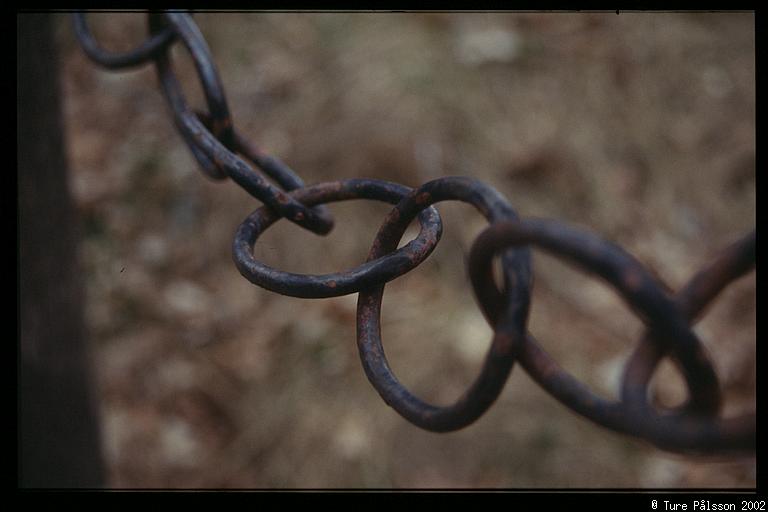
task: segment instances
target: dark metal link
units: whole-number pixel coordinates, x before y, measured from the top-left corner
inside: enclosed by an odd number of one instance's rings
[[[541,219],[527,219],[519,222],[498,224],[488,228],[478,236],[470,252],[469,266],[474,289],[484,291],[477,294],[481,306],[492,319],[503,301],[501,292],[490,302],[488,291],[494,287],[490,271],[491,259],[497,251],[505,248],[533,244],[603,279],[617,290],[632,309],[654,334],[653,340],[659,343],[675,356],[680,365],[692,396],[691,405],[694,409],[709,412],[717,412],[720,402],[718,381],[712,365],[703,347],[672,300],[662,291],[663,287],[630,255],[618,247],[587,232],[576,230],[556,221]],[[539,364],[536,368],[544,368],[547,364]]]
[[[111,69],[118,69],[136,67],[148,62],[155,58],[159,52],[163,51],[175,40],[176,34],[170,27],[152,35],[138,47],[133,50],[122,53],[112,53],[105,50],[99,45],[88,26],[86,18],[86,13],[82,12],[73,13],[73,22],[76,35],[85,53],[94,61],[104,67]]]
[[[676,298],[677,307],[692,325],[703,311],[726,286],[754,269],[755,263],[756,233],[754,231],[723,251],[720,256],[689,280],[688,284],[679,292]],[[651,333],[646,333],[643,339],[632,354],[626,366],[622,383],[621,397],[623,402],[633,409],[634,416],[643,422],[653,422],[658,416],[647,401],[648,386],[655,371],[664,355],[662,347],[648,339]],[[709,443],[722,449],[743,450],[754,450],[756,438],[754,414],[747,414],[736,418],[732,418]],[[685,413],[681,410],[664,411],[666,416],[679,416]],[[665,448],[672,449],[681,443],[667,442]]]
[[[548,393],[576,413],[608,429],[647,441],[667,451],[713,455],[756,450],[756,415],[752,412],[729,418],[720,417],[721,391],[713,363],[691,326],[725,286],[755,268],[755,231],[735,243],[695,276],[674,296],[629,253],[597,236],[552,220],[520,219],[507,200],[492,187],[468,177],[444,177],[414,188],[375,179],[348,179],[309,186],[284,162],[263,152],[234,129],[221,81],[207,44],[189,13],[182,12],[149,13],[150,38],[129,53],[109,53],[101,48],[89,30],[84,12],[74,14],[75,32],[86,54],[100,65],[116,70],[153,61],[177,128],[207,177],[220,180],[228,177],[264,204],[247,217],[237,230],[233,244],[233,258],[240,273],[254,284],[284,295],[307,298],[333,297],[358,292],[357,343],[364,371],[385,402],[413,424],[438,433],[463,428],[478,419],[498,397],[516,361]],[[414,269],[432,253],[442,234],[441,218],[432,204],[453,199],[473,205],[491,224],[473,241],[468,260],[468,271],[476,299],[494,333],[479,376],[454,404],[442,408],[423,401],[406,389],[397,379],[388,364],[381,341],[381,306],[386,283]],[[629,359],[623,375],[620,401],[602,398],[557,364],[526,329],[533,283],[530,244],[558,256],[609,283],[644,323],[647,330]],[[252,252],[259,235],[282,217],[322,235],[329,232],[334,222],[325,203],[354,199],[376,200],[395,204],[375,237],[366,262],[351,270],[322,275],[304,275],[276,270],[256,260]],[[683,406],[662,411],[649,403],[647,389],[662,358],[670,357],[684,377],[689,397]],[[177,39],[182,41],[192,58],[206,98],[208,113],[191,111],[171,65],[169,47]],[[418,217],[421,228],[418,236],[399,249],[398,245],[409,224]],[[492,261],[498,255],[503,263],[501,290],[493,280]],[[251,162],[283,189],[277,188],[247,164]]]
[[[198,158],[201,164],[212,163],[205,171],[217,179],[222,171],[250,194],[276,210],[284,217],[318,234],[326,234],[333,228],[333,222],[327,211],[310,209],[269,183],[257,173],[242,159],[227,149],[206,127],[188,106],[171,66],[167,52],[163,52],[154,59],[164,94],[174,114],[174,119],[177,127],[197,156],[204,155],[203,159]],[[150,16],[150,23],[152,30],[159,30],[160,26],[156,16]]]
[[[160,80],[163,85],[166,98],[174,113],[174,121],[179,132],[203,171],[208,177],[214,180],[222,180],[228,177],[226,170],[207,153],[194,135],[192,130],[185,128],[188,123],[184,123],[183,119],[191,117],[191,113],[186,104],[181,88],[176,79],[171,67],[167,52],[161,52],[154,58]],[[170,29],[176,36],[178,32],[176,27],[168,24],[167,19],[159,13],[150,13],[148,18],[150,33],[157,34]],[[201,72],[196,63],[205,57],[199,51],[193,53],[189,48],[188,40],[186,45],[195,63],[201,83],[206,81],[206,76],[217,72],[209,67],[204,68],[207,73]],[[222,93],[220,102],[214,102],[214,108],[224,103],[224,109],[228,110]],[[209,89],[212,81],[218,84],[218,80],[208,80]],[[196,44],[191,47],[197,48]]]
[[[244,137],[235,129],[233,129],[234,139],[234,151],[240,154],[253,163],[267,175],[275,181],[286,191],[290,191],[304,187],[304,182],[289,166],[277,158],[269,155],[260,150],[254,143]],[[194,111],[197,118],[209,131],[213,125],[209,115],[199,111]],[[323,205],[313,209],[320,211],[324,209]]]
[[[233,123],[219,74],[213,61],[210,50],[205,40],[189,14],[178,12],[165,12],[165,19],[187,49],[193,60],[206,99],[212,132],[217,139],[222,142],[227,149],[234,150],[234,136]]]
[[[677,307],[690,323],[694,322],[703,310],[728,284],[741,277],[754,268],[755,262],[756,233],[754,231],[729,247],[706,268],[695,275],[676,297]],[[625,372],[622,387],[622,401],[640,409],[647,406],[647,388],[654,371],[664,354],[663,347],[648,339],[651,333],[647,333],[629,360]]]
[[[360,292],[358,303],[357,322],[358,348],[366,375],[387,404],[412,423],[427,430],[445,432],[463,428],[478,419],[496,399],[508,377],[515,359],[514,347],[508,333],[496,331],[480,374],[464,395],[450,407],[438,407],[424,402],[409,392],[397,379],[387,363],[382,344],[380,320],[384,283]],[[456,200],[472,204],[491,223],[518,218],[507,201],[495,190],[477,180],[461,177],[446,177],[429,182],[405,197],[386,218],[369,254],[369,260],[380,258],[395,249],[408,226],[419,211],[441,201]],[[510,324],[521,336],[525,331],[530,298],[531,278],[530,252],[524,248],[508,251],[502,257],[504,264],[504,276],[511,311],[509,315]]]
[[[235,236],[233,251],[235,263],[241,274],[251,282],[269,290],[285,295],[306,298],[322,298],[346,295],[377,284],[389,281],[413,269],[427,258],[439,241],[442,231],[441,221],[436,209],[428,208],[419,215],[421,229],[418,236],[400,249],[369,261],[352,270],[324,275],[303,275],[276,270],[256,260],[251,252],[258,236],[279,219],[279,215],[269,208],[263,207],[254,212],[240,225]],[[321,203],[354,199],[372,199],[394,204],[412,190],[408,187],[380,180],[364,179],[351,179],[334,182],[323,183],[295,191],[291,196],[310,206]]]
[[[530,334],[513,341],[521,346],[517,359],[534,380],[557,399],[579,414],[607,428],[640,437],[668,450],[705,453],[754,449],[755,436],[753,414],[731,419],[716,419],[720,398],[715,371],[701,344],[687,325],[685,310],[670,302],[662,288],[637,261],[621,249],[588,233],[580,232],[554,221],[526,219],[520,222],[493,225],[478,236],[470,252],[469,264],[473,286],[483,309],[492,319],[503,306],[503,295],[496,290],[489,269],[494,253],[511,246],[534,244],[599,276],[617,289],[630,306],[647,325],[652,336],[647,335],[634,355],[625,378],[623,399],[629,396],[636,402],[641,393],[644,406],[646,386],[658,361],[649,359],[647,346],[658,347],[657,356],[667,352],[675,358],[681,368],[691,395],[688,405],[671,414],[660,416],[638,408],[627,401],[613,402],[597,396],[553,361]],[[710,299],[730,279],[745,272],[745,258],[751,250],[754,257],[754,235],[739,243],[713,266],[708,274],[726,277],[720,283],[698,276],[692,282],[695,289],[708,291]],[[502,323],[496,329],[507,330]],[[692,300],[703,305],[700,298]]]

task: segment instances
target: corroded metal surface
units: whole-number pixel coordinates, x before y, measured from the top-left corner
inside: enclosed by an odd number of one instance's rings
[[[262,207],[251,214],[240,226],[236,234],[233,250],[235,262],[242,275],[255,284],[275,292],[290,296],[306,298],[321,298],[345,295],[391,280],[413,269],[428,257],[439,241],[442,231],[440,216],[434,208],[425,209],[419,216],[421,230],[418,236],[400,249],[390,251],[351,270],[323,275],[303,275],[276,270],[256,260],[251,252],[259,235],[281,217],[269,207]],[[409,192],[410,188],[397,184],[373,179],[351,179],[334,182],[324,183],[294,191],[292,196],[310,207],[320,203],[356,199],[366,199],[395,203]]]
[[[676,298],[668,296],[664,289],[637,260],[620,248],[590,233],[578,231],[555,220],[527,219],[520,221],[494,224],[478,236],[470,252],[469,267],[474,289],[482,308],[496,330],[509,332],[517,349],[518,362],[534,380],[558,400],[579,414],[607,428],[646,439],[660,447],[674,451],[699,452],[755,450],[755,414],[725,419],[718,417],[721,401],[717,376],[709,356],[688,323],[695,313],[712,300],[727,284],[744,274],[754,265],[755,239],[754,232],[732,246],[705,270],[696,275]],[[494,286],[490,269],[493,256],[499,251],[519,245],[535,245],[599,277],[614,287],[647,327],[647,332],[628,363],[624,376],[621,401],[609,401],[596,395],[554,361],[529,333],[518,337],[516,326],[507,326],[504,316],[510,300]],[[690,397],[687,403],[677,410],[658,413],[647,402],[647,387],[661,358],[668,355],[673,358],[685,379]]]
[[[507,251],[502,257],[509,307],[504,321],[509,330],[496,330],[479,376],[461,398],[451,406],[437,407],[420,400],[403,387],[395,377],[387,362],[382,345],[380,319],[384,287],[383,282],[372,288],[361,291],[358,302],[357,319],[358,348],[366,375],[385,401],[409,421],[422,428],[438,432],[451,431],[467,426],[481,416],[495,400],[503,388],[516,358],[514,339],[524,335],[529,306],[531,283],[531,265],[529,251],[525,248]],[[405,230],[418,212],[438,202],[449,200],[461,201],[471,204],[491,223],[517,219],[517,215],[505,199],[494,189],[476,180],[464,177],[447,177],[431,181],[406,196],[388,215],[374,242],[368,260],[373,261],[395,250]]]
[[[231,179],[264,204],[246,218],[237,230],[233,246],[234,261],[241,274],[254,284],[284,295],[311,299],[359,293],[357,316],[358,351],[366,374],[385,402],[414,425],[439,433],[464,428],[482,415],[498,397],[516,361],[546,391],[576,413],[608,429],[646,440],[665,450],[689,453],[723,454],[756,450],[756,413],[726,418],[720,414],[723,396],[711,358],[690,326],[728,284],[755,268],[755,231],[733,244],[694,277],[676,296],[670,293],[640,262],[616,245],[592,234],[553,220],[520,218],[506,199],[492,187],[469,177],[443,177],[414,188],[374,179],[351,179],[306,186],[300,177],[280,160],[261,151],[235,129],[219,77],[206,42],[188,12],[150,12],[148,39],[133,51],[115,55],[102,49],[89,31],[83,12],[74,14],[75,32],[87,56],[104,67],[116,70],[154,62],[164,95],[172,111],[177,128],[206,175],[215,180]],[[424,402],[402,386],[387,363],[381,337],[381,307],[385,283],[414,269],[428,257],[441,239],[442,224],[434,203],[452,200],[473,205],[491,225],[474,240],[468,260],[468,271],[476,298],[494,333],[479,376],[456,403],[443,408]],[[646,326],[646,332],[626,364],[619,400],[603,399],[558,365],[527,330],[532,288],[531,245],[563,259],[609,284]],[[319,234],[327,234],[334,224],[326,203],[353,199],[383,201],[394,205],[375,237],[367,261],[354,269],[323,275],[300,275],[272,268],[256,260],[252,250],[259,236],[281,217]],[[648,402],[648,386],[662,358],[672,359],[685,380],[689,397],[685,404],[673,410],[659,410]],[[171,65],[169,49],[181,41],[193,60],[206,100],[208,112],[193,112],[189,107]],[[409,224],[418,217],[421,227],[417,237],[399,249],[398,245]],[[502,259],[502,290],[494,282],[492,262],[497,255]],[[280,186],[270,184],[250,163]]]

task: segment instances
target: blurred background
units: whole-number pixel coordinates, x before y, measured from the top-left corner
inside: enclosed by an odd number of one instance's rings
[[[80,255],[87,285],[87,320],[97,381],[110,487],[335,488],[754,487],[756,458],[706,459],[675,456],[593,425],[550,398],[517,366],[496,404],[474,424],[456,433],[434,434],[415,428],[389,408],[366,379],[355,348],[355,295],[314,301],[285,297],[257,288],[240,276],[231,259],[235,228],[259,204],[233,183],[206,180],[175,130],[152,66],[116,73],[97,68],[78,47],[68,15],[56,15],[72,190],[82,222]],[[380,178],[413,186],[446,175],[469,175],[497,187],[523,216],[553,217],[593,231],[624,246],[675,290],[724,247],[755,227],[755,38],[753,13],[497,13],[195,13],[221,74],[236,128],[263,149],[289,163],[308,184],[350,177]],[[492,335],[476,305],[465,271],[465,255],[486,221],[468,205],[442,203],[444,235],[433,255],[419,268],[386,286],[382,321],[384,344],[393,370],[418,396],[438,404],[451,404],[476,377]],[[622,366],[644,330],[610,288],[541,253],[534,252],[535,285],[529,329],[564,367],[605,397],[616,397]],[[256,243],[255,257],[283,270],[316,274],[352,268],[364,260],[389,205],[354,200],[332,205],[337,227],[327,238],[318,237],[282,220]],[[755,282],[754,273],[729,286],[695,329],[713,356],[724,387],[726,416],[755,409]],[[101,13],[88,18],[102,46],[115,51],[131,49],[146,37],[145,14]],[[654,382],[655,401],[670,406],[686,399],[682,381],[666,362]],[[189,55],[177,44],[173,61],[192,105],[205,107]]]

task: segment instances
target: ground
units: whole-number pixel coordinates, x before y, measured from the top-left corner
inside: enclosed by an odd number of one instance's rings
[[[339,488],[752,487],[756,483],[755,457],[708,459],[681,457],[592,425],[548,396],[516,367],[498,401],[473,425],[452,434],[433,434],[414,427],[385,405],[365,377],[355,348],[355,295],[315,301],[284,297],[256,287],[240,276],[232,261],[231,244],[237,225],[260,204],[230,181],[216,183],[204,177],[176,132],[151,65],[117,74],[97,67],[79,49],[68,16],[60,14],[57,27],[72,189],[82,221],[81,257],[87,289],[87,314],[103,424],[103,439],[111,487]],[[675,290],[721,249],[755,227],[755,38],[753,13],[609,13],[195,13],[195,18],[215,57],[237,129],[260,147],[291,165],[308,184],[350,177],[380,178],[414,186],[443,175],[468,175],[495,186],[524,217],[552,217],[592,231],[625,247]],[[466,252],[486,222],[470,206],[439,204],[445,234],[432,256],[419,268],[386,286],[383,317],[384,344],[393,370],[417,395],[439,404],[452,403],[475,378],[492,335],[476,305],[465,271]],[[534,253],[535,283],[529,329],[561,365],[606,397],[616,397],[622,366],[644,329],[609,287],[538,251]],[[256,243],[255,257],[282,270],[319,274],[355,267],[364,260],[389,205],[355,201],[332,205],[337,227],[326,239],[282,221]],[[755,273],[730,286],[695,327],[717,366],[726,398],[726,416],[755,409]],[[105,48],[127,50],[146,36],[144,15],[102,13],[88,18]],[[669,406],[686,397],[673,365],[665,364],[656,380],[655,396]],[[174,62],[192,104],[205,107],[191,62],[182,48],[174,48]]]

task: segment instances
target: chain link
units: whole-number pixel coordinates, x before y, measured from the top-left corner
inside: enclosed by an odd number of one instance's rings
[[[236,232],[233,248],[235,264],[242,275],[256,285],[286,296],[320,298],[359,293],[357,316],[357,344],[365,373],[384,401],[410,422],[429,431],[446,432],[465,427],[481,417],[497,398],[516,362],[546,391],[576,413],[608,429],[646,440],[667,451],[705,454],[755,451],[756,413],[727,418],[720,416],[722,400],[718,377],[708,353],[691,327],[704,309],[729,284],[755,268],[755,230],[726,249],[673,297],[635,258],[615,244],[555,220],[520,218],[504,196],[488,185],[469,177],[442,177],[415,189],[375,179],[348,179],[307,186],[283,161],[265,154],[238,133],[233,124],[221,81],[207,44],[188,11],[149,12],[149,39],[130,52],[115,55],[102,49],[89,30],[84,13],[74,13],[74,30],[86,54],[97,64],[113,70],[154,63],[164,95],[172,111],[177,128],[206,176],[217,181],[230,178],[264,204],[244,220]],[[381,340],[381,304],[386,283],[416,268],[429,256],[441,238],[442,224],[435,202],[460,201],[473,205],[490,224],[474,241],[468,258],[468,270],[475,296],[494,334],[479,376],[455,404],[440,408],[420,400],[401,385],[388,365]],[[565,260],[613,286],[647,328],[625,367],[619,401],[602,399],[557,364],[526,329],[533,283],[530,250],[533,246]],[[258,237],[281,217],[319,234],[327,234],[334,224],[326,203],[352,199],[380,200],[394,205],[378,232],[366,262],[351,270],[323,275],[302,275],[273,269],[255,259],[253,248]],[[661,360],[669,356],[684,377],[690,399],[682,406],[671,410],[659,410],[648,402],[648,386]],[[206,100],[208,113],[191,111],[170,63],[169,48],[180,41],[192,57]],[[398,245],[407,227],[417,217],[422,228],[417,237],[399,249]],[[503,270],[503,287],[499,290],[493,278],[492,261],[499,254]],[[249,162],[280,185],[281,189],[268,182]]]

